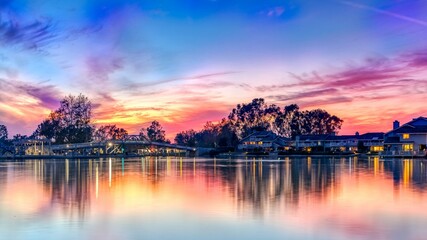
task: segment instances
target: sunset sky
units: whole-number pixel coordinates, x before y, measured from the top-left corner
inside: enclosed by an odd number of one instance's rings
[[[305,109],[322,108],[344,119],[341,134],[372,131],[388,131],[396,118],[404,122],[427,113],[427,2],[419,0],[348,1],[332,0],[313,1],[229,0],[169,1],[165,0],[147,1],[130,0],[92,1],[79,0],[67,1],[41,0],[0,0],[0,123],[8,126],[10,136],[17,133],[30,134],[50,111],[57,108],[59,100],[66,95],[83,93],[94,102],[94,123],[99,125],[110,123],[126,128],[132,135],[152,120],[159,120],[171,138],[178,131],[191,128],[200,129],[207,120],[216,121],[226,116],[237,103],[248,102],[257,97],[261,97],[282,107],[295,102]]]

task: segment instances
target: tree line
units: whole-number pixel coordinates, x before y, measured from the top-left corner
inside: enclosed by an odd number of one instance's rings
[[[343,120],[336,116],[330,114],[326,111],[322,109],[308,110],[300,110],[299,105],[293,104],[284,107],[283,109],[274,104],[268,105],[263,98],[255,98],[249,103],[245,103],[239,104],[229,113],[228,117],[224,118],[218,123],[207,122],[201,131],[196,132],[192,129],[178,133],[175,138],[175,142],[181,145],[204,147],[233,147],[237,145],[240,140],[257,131],[270,131],[282,137],[292,138],[299,135],[314,134],[326,134],[337,133],[341,128]]]
[[[237,104],[226,117],[217,122],[208,121],[200,131],[192,129],[180,132],[173,138],[176,144],[194,147],[235,147],[241,139],[256,131],[270,131],[280,136],[291,138],[298,135],[311,134],[328,134],[338,132],[344,121],[322,109],[308,110],[300,110],[299,105],[293,104],[281,108],[274,104],[268,105],[263,98],[256,98],[248,103]],[[127,130],[114,125],[104,125],[97,128],[92,123],[92,102],[85,96],[81,94],[77,96],[70,95],[61,100],[59,108],[49,114],[47,118],[40,123],[34,133],[29,137],[17,134],[12,138],[16,140],[30,138],[47,138],[58,144],[77,143],[94,141],[123,140],[129,135]],[[152,121],[148,127],[142,128],[139,133],[140,139],[148,141],[170,143],[162,126],[158,121]],[[6,126],[0,125],[0,141],[4,141],[9,137]]]

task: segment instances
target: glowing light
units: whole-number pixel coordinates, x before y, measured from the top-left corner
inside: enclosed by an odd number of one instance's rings
[[[69,161],[67,158],[65,161],[65,172],[66,176],[65,174],[66,181],[68,184],[69,178]]]
[[[111,187],[112,173],[112,160],[113,159],[109,158],[109,187]]]
[[[98,163],[96,166],[96,199],[98,199],[99,191],[99,183],[98,168]]]

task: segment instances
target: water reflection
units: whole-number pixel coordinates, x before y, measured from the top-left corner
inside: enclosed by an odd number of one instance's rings
[[[235,160],[171,158],[161,158],[66,160],[35,160],[2,162],[0,166],[0,234],[4,235],[28,232],[27,226],[32,224],[36,230],[41,222],[48,222],[47,227],[59,223],[67,223],[54,237],[62,237],[65,232],[71,232],[82,239],[90,239],[94,236],[105,237],[99,227],[109,227],[108,234],[112,231],[119,232],[128,221],[143,223],[153,231],[150,239],[181,238],[202,234],[198,237],[206,237],[203,232],[196,231],[198,225],[212,224],[208,229],[226,229],[222,222],[227,222],[236,227],[244,227],[248,234],[244,239],[259,239],[260,235],[279,239],[286,236],[291,238],[340,239],[356,238],[371,239],[414,239],[427,233],[421,225],[427,223],[427,214],[419,210],[427,208],[427,182],[425,166],[427,160],[414,160],[410,159],[387,161],[378,158],[360,159],[354,157],[344,158],[314,158],[308,157],[277,160],[243,159]],[[196,216],[191,223],[196,227],[182,232],[179,228],[165,235],[156,235],[155,230],[162,231],[160,227],[147,219],[157,218],[156,223],[170,222],[173,226],[185,224],[177,217]],[[243,236],[238,233],[217,232],[213,231],[213,236],[229,239]],[[125,225],[136,235],[142,234],[142,227]],[[80,228],[71,228],[69,224],[78,221]],[[254,221],[262,221],[254,227],[247,227]],[[28,225],[14,225],[24,222]],[[44,237],[44,232],[36,231]],[[261,228],[268,230],[262,233]]]

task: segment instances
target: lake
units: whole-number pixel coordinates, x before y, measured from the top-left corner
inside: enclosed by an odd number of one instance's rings
[[[175,239],[179,240],[200,239],[224,240],[233,239],[373,239],[377,240],[386,239],[427,239],[427,160],[419,159],[385,160],[373,157],[366,159],[351,157],[319,158],[311,157],[275,159],[231,159],[173,158],[141,158],[123,159],[119,158],[68,160],[0,160],[0,239]]]

